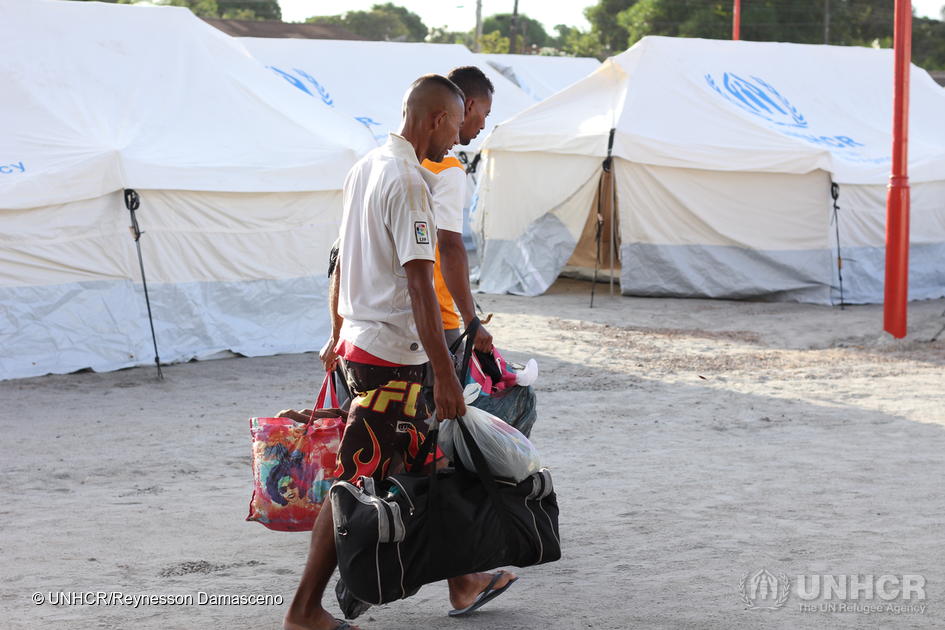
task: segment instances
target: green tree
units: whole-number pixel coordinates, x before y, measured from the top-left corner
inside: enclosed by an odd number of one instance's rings
[[[383,41],[404,41],[407,36],[407,28],[397,16],[385,13],[376,13],[372,11],[350,11],[343,15],[329,16],[312,16],[305,21],[309,23],[332,25],[339,25],[354,33],[370,40]]]
[[[471,49],[473,48],[475,35],[473,31],[466,32],[456,31],[449,31],[444,27],[433,27],[429,32],[426,41],[433,43],[457,44],[464,45]]]
[[[523,14],[518,14],[516,32],[519,38],[517,48],[519,52],[526,50],[532,46],[543,47],[549,44],[550,38],[541,23]],[[490,16],[484,19],[482,24],[484,33],[500,32],[503,37],[511,39],[512,14],[505,13]]]
[[[720,38],[726,37],[726,28],[730,34],[730,17],[725,7],[725,2],[707,2],[696,0],[640,0],[616,15],[616,22],[625,31],[627,38],[622,46],[616,52],[634,44],[638,40],[647,35]]]
[[[407,41],[418,42],[425,41],[428,35],[429,31],[427,27],[423,22],[419,15],[410,11],[403,7],[388,3],[382,4],[376,4],[372,6],[372,11],[386,13],[397,16],[407,29]]]
[[[588,8],[585,12],[592,25],[592,32],[599,35],[604,46],[612,52],[618,52],[647,35],[717,38],[731,37],[732,0],[599,0],[598,4]],[[826,0],[752,0],[742,4],[741,39],[761,41],[785,41],[805,43],[824,43]],[[865,45],[892,33],[893,3],[887,0],[830,0],[829,44]]]
[[[401,7],[389,3],[381,5],[374,5],[370,11],[351,11],[339,16],[316,16],[306,19],[308,23],[340,25],[354,33],[371,40],[384,41],[424,41],[428,33],[427,28],[416,14],[412,13]]]
[[[498,29],[489,33],[484,33],[480,40],[480,52],[488,54],[500,54],[509,53],[510,49],[510,39],[502,35]]]
[[[200,17],[204,17],[215,18],[220,16],[218,4],[215,0],[164,0],[158,3],[170,6],[186,7],[190,9],[194,14]]]
[[[598,37],[594,33],[581,30],[575,27],[561,24],[554,26],[558,36],[552,39],[552,43],[560,52],[570,56],[585,57],[594,57],[603,60],[606,55]]]
[[[914,63],[928,70],[945,70],[945,21],[923,18],[913,18],[913,43],[912,50]]]
[[[591,33],[596,36],[606,52],[612,54],[622,52],[626,47],[628,35],[627,30],[616,21],[619,13],[629,8],[637,2],[637,0],[598,0],[597,4],[586,8],[583,13],[591,25]]]
[[[282,21],[281,8],[276,0],[215,0],[218,7],[218,15],[223,18],[230,19],[269,20]]]

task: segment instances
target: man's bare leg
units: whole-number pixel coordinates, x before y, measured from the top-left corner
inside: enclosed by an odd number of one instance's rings
[[[450,599],[451,605],[458,610],[465,608],[472,604],[481,592],[486,589],[492,579],[494,574],[482,572],[455,577],[448,580]],[[503,576],[498,579],[492,588],[497,589],[504,587],[517,576],[510,572],[503,572]]]
[[[307,562],[299,585],[285,617],[283,626],[285,630],[332,630],[339,625],[338,621],[322,607],[322,599],[328,583],[337,565],[337,559],[335,547],[331,503],[326,500],[323,504],[312,530],[312,534]],[[353,630],[358,629],[352,625]]]

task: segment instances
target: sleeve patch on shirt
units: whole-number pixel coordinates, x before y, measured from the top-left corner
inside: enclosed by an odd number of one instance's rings
[[[414,221],[416,244],[430,244],[430,237],[428,225],[427,221]]]

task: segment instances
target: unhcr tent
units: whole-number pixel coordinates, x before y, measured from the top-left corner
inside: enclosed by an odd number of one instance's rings
[[[476,54],[478,58],[482,59],[518,86],[536,101],[540,101],[583,78],[595,70],[600,66],[600,62],[595,58],[537,55],[505,54]]]
[[[862,48],[650,37],[608,61],[588,77],[501,125],[483,144],[487,162],[473,227],[483,242],[480,290],[536,295],[547,289],[567,263],[610,270],[608,231],[612,201],[619,259],[613,262],[625,295],[784,299],[828,304],[840,301],[840,272],[846,302],[882,302],[886,186],[890,169],[893,51]],[[922,69],[912,67],[910,173],[912,195],[910,299],[945,296],[945,94]],[[598,209],[603,218],[601,257],[596,246]],[[612,170],[601,177],[607,156],[612,155]],[[835,211],[831,190],[838,192]]]
[[[331,40],[242,38],[240,40],[258,60],[323,107],[329,107],[348,114],[370,128],[378,141],[383,142],[389,132],[399,130],[402,117],[402,99],[407,88],[416,78],[429,73],[448,74],[453,68],[469,65],[479,66],[496,87],[492,112],[483,131],[466,149],[471,157],[476,152],[483,139],[496,124],[511,117],[531,105],[533,101],[515,85],[461,45],[443,44]]]
[[[87,369],[108,370],[154,362],[154,356],[140,268],[123,191],[134,188],[141,202],[136,216],[143,235],[140,241],[159,349],[163,361],[182,361],[227,350],[252,355],[315,349],[329,332],[325,303],[327,251],[341,218],[340,189],[347,169],[374,143],[362,125],[330,108],[313,109],[307,99],[253,59],[240,44],[180,8],[126,6],[100,3],[26,0],[0,3],[0,113],[5,125],[0,141],[0,379]]]

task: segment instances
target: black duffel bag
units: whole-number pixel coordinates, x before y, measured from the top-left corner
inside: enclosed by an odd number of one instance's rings
[[[342,609],[350,619],[367,608],[354,600],[370,604],[382,604],[413,595],[423,585],[452,577],[509,565],[523,567],[559,560],[560,556],[557,503],[549,471],[545,468],[518,483],[493,478],[482,453],[460,417],[457,421],[475,464],[474,472],[460,466],[429,473],[418,473],[438,435],[433,429],[409,468],[412,472],[397,473],[379,482],[362,476],[361,486],[339,481],[330,489],[340,581],[337,591]]]

